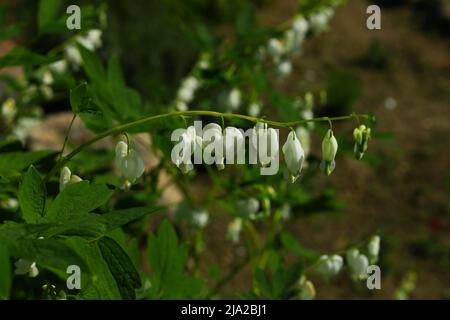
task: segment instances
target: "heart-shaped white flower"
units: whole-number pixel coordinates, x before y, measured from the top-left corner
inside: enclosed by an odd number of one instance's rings
[[[291,131],[288,136],[286,141],[282,149],[287,167],[288,168],[289,176],[291,183],[295,182],[299,175],[301,171],[303,164],[305,156],[304,151],[301,144],[294,131]]]

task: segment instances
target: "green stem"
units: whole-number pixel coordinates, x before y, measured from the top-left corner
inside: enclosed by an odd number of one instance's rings
[[[63,166],[71,159],[85,148],[106,137],[119,133],[124,132],[128,129],[149,122],[166,118],[185,116],[209,116],[223,118],[238,118],[253,122],[262,122],[275,127],[288,128],[298,125],[310,122],[322,122],[337,121],[361,118],[369,119],[372,117],[366,114],[362,115],[351,114],[347,116],[331,117],[324,117],[309,119],[305,119],[289,122],[272,121],[261,118],[253,117],[245,115],[202,110],[193,110],[191,111],[180,111],[157,115],[149,116],[141,119],[117,126],[97,135],[90,140],[80,145],[65,157],[61,158],[58,162],[47,175],[45,179],[47,181]]]

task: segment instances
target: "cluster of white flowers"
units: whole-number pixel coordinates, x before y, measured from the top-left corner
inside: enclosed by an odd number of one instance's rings
[[[144,170],[144,162],[142,158],[137,151],[136,151],[123,141],[119,141],[116,146],[115,151],[115,161],[116,165],[120,172],[121,176],[124,180],[124,187],[127,188],[139,178],[143,174]]]
[[[188,110],[188,104],[194,100],[196,90],[200,87],[200,83],[198,79],[197,78],[193,76],[189,76],[183,80],[177,92],[177,95],[175,103],[176,108],[180,111],[184,111]]]
[[[66,166],[62,168],[60,174],[60,180],[59,189],[60,191],[64,190],[67,185],[75,183],[82,181],[82,177],[81,179],[78,175],[73,175],[68,167],[67,168]]]
[[[97,49],[102,46],[102,31],[98,29],[92,29],[87,32],[84,36],[75,36],[75,44],[70,44],[66,46],[65,51],[66,56],[67,60],[71,63],[74,69],[77,69],[82,63],[82,57],[76,45],[76,43],[80,44],[85,48],[91,51],[95,51]]]
[[[317,32],[327,31],[329,20],[333,17],[334,13],[334,9],[331,7],[326,7],[317,12],[313,14],[309,17],[309,25],[312,31]]]

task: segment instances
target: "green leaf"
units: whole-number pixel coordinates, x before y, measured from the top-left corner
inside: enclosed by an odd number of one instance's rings
[[[152,298],[161,299],[170,299],[193,298],[198,296],[201,292],[203,284],[200,280],[188,276],[183,273],[186,265],[188,254],[188,249],[186,245],[178,245],[178,238],[174,229],[168,220],[166,220],[159,226],[157,235],[153,234],[149,236],[147,246],[147,252],[152,272],[151,280],[152,282]]]
[[[88,270],[80,256],[71,248],[62,241],[57,239],[18,239],[13,242],[9,243],[9,248],[11,255],[17,257],[36,262],[38,264],[50,269],[54,269],[65,272],[69,265],[78,265],[81,269]]]
[[[105,71],[100,60],[97,55],[93,52],[80,45],[78,47],[80,51],[83,61],[83,67],[85,71],[88,76],[92,81],[100,84],[106,81]]]
[[[12,152],[0,154],[0,167],[3,171],[7,169],[10,171],[21,171],[29,167],[30,165],[35,164],[43,160],[49,160],[49,158],[54,157],[59,152],[51,151],[37,151],[35,152]]]
[[[89,103],[89,97],[87,91],[87,84],[88,83],[84,82],[74,88],[70,90],[70,102],[73,113],[77,114],[81,112]]]
[[[22,183],[19,188],[18,196],[23,218],[28,223],[38,223],[42,216],[44,211],[46,198],[46,188],[44,183],[36,169],[32,165],[24,176]]]
[[[11,266],[10,262],[9,255],[6,245],[0,243],[0,300],[9,299],[11,288],[12,281],[11,270]]]
[[[94,299],[109,300],[114,299],[116,300],[121,298],[121,296],[115,280],[109,270],[107,263],[103,258],[97,242],[89,242],[82,238],[78,237],[71,237],[65,240],[65,243],[75,251],[78,255],[82,257],[88,268],[89,272],[89,277],[84,276],[84,273],[82,269],[82,284],[80,296],[85,299]]]
[[[40,33],[46,30],[49,26],[54,24],[58,19],[60,8],[63,1],[57,0],[40,0],[38,10],[38,26]]]
[[[50,221],[56,218],[60,218],[66,216],[70,216],[77,213],[83,213],[90,212],[106,203],[113,193],[106,185],[102,184],[89,183],[89,181],[82,181],[76,183],[70,184],[61,192],[58,195],[52,203],[45,215],[45,221]]]
[[[116,282],[123,299],[136,299],[135,290],[141,286],[141,282],[139,274],[135,268],[130,258],[117,242],[112,239],[107,237],[103,237],[98,242],[99,247],[103,257],[108,265],[110,271]]]
[[[286,232],[282,232],[280,235],[280,239],[282,246],[286,249],[295,253],[301,257],[307,260],[312,262],[317,260],[317,259],[320,255],[314,251],[306,248],[300,245],[300,243],[290,234]]]
[[[38,65],[42,64],[46,64],[54,61],[56,59],[53,57],[48,57],[33,52],[23,47],[16,47],[0,58],[0,69],[5,67],[21,65],[30,66]]]

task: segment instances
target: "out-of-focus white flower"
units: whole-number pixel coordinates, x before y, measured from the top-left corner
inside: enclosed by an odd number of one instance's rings
[[[398,102],[397,104],[397,100],[391,97],[388,97],[384,102],[384,106],[387,110],[391,111],[397,108]]]
[[[41,93],[46,100],[49,100],[53,98],[54,97],[54,93],[53,88],[47,85],[44,84],[40,86],[39,89]]]
[[[195,212],[194,210],[192,217],[194,225],[198,227],[199,228],[204,228],[207,224],[209,220],[209,215],[208,211],[204,210],[196,210]]]
[[[135,150],[130,148],[125,142],[119,141],[115,148],[116,156],[115,162],[118,166],[121,173],[122,177],[132,183],[142,175],[144,171],[144,162],[142,158]]]
[[[267,53],[272,57],[275,62],[279,61],[280,57],[285,53],[285,48],[283,44],[279,39],[273,38],[269,40],[268,44]]]
[[[228,95],[227,104],[229,108],[231,111],[235,111],[240,107],[241,103],[241,92],[239,89],[235,88],[233,88],[229,93]]]
[[[240,234],[242,230],[242,228],[243,222],[241,218],[234,218],[229,224],[227,230],[227,238],[231,240],[233,243],[237,243],[239,242]]]
[[[179,111],[187,111],[188,109],[188,107],[186,103],[182,101],[177,100],[176,103],[176,109]]]
[[[281,219],[284,221],[286,221],[290,219],[291,217],[291,206],[288,204],[283,204],[283,205],[280,210],[281,210]]]
[[[291,61],[287,60],[284,60],[277,65],[277,73],[282,77],[288,76],[292,71],[292,65]]]
[[[9,198],[9,199],[1,201],[0,203],[0,207],[6,209],[11,210],[15,210],[19,207],[19,203],[17,199],[13,198]]]
[[[316,13],[311,15],[309,18],[309,23],[310,27],[313,31],[318,32],[326,31],[327,29],[329,20],[330,20],[334,13],[334,10],[331,8],[325,8],[320,11]]]
[[[321,274],[326,277],[329,277],[337,275],[339,273],[343,266],[343,259],[341,256],[337,255],[327,256],[329,255],[322,255],[319,259],[318,264],[317,262],[316,270]]]
[[[200,58],[198,62],[198,67],[202,70],[206,70],[210,68],[211,66],[211,55],[209,52],[205,52],[203,53],[202,53]]]
[[[195,95],[195,91],[199,88],[200,84],[200,83],[197,78],[191,76],[186,78],[182,81],[182,82],[177,92],[176,105],[177,109],[180,111],[184,111],[188,109],[188,104],[194,99]]]
[[[288,136],[286,141],[282,149],[284,156],[285,161],[288,169],[289,175],[290,180],[292,183],[296,181],[301,171],[305,157],[305,154],[301,144],[294,131],[291,131]]]
[[[312,282],[306,279],[306,277],[302,276],[299,281],[299,298],[302,300],[311,300],[315,298],[316,293],[315,288]]]
[[[249,106],[248,110],[248,114],[253,117],[258,117],[260,115],[261,111],[261,103],[257,101],[253,101]]]
[[[23,259],[19,259],[19,260],[15,262],[15,274],[19,275],[23,275],[28,273],[29,277],[33,278],[38,276],[39,272],[35,262],[33,262]]]
[[[78,43],[79,43],[88,50],[93,51],[98,48],[102,46],[102,41],[101,37],[102,35],[102,31],[97,29],[93,29],[88,31],[85,36],[81,36],[76,39]]]
[[[48,86],[52,85],[54,81],[53,77],[50,71],[46,70],[45,70],[42,75],[42,83]]]
[[[308,21],[302,16],[297,16],[294,20],[292,24],[292,30],[297,33],[298,36],[302,38],[305,36],[308,30]]]
[[[312,110],[314,106],[314,95],[310,92],[306,92],[305,94],[304,105],[305,109],[310,110]]]
[[[61,74],[65,72],[67,69],[67,61],[63,59],[62,59],[52,63],[48,66],[51,71],[57,74]]]
[[[237,209],[238,212],[251,219],[257,216],[257,214],[260,208],[260,204],[258,200],[258,199],[251,197],[251,198],[239,200],[236,205]]]
[[[5,124],[10,124],[14,119],[17,113],[16,101],[12,98],[9,98],[4,101],[2,105],[1,112],[2,120],[3,120]]]
[[[266,123],[258,122],[253,129],[251,139],[252,145],[254,149],[258,154],[258,161],[263,167],[268,165],[274,160],[278,157],[279,149],[278,134],[276,130],[272,128],[268,128],[268,126]]]
[[[347,263],[349,267],[353,277],[360,280],[367,278],[367,269],[369,265],[369,261],[367,257],[364,255],[359,253],[359,250],[355,249],[349,249],[346,254],[346,257]]]
[[[300,116],[301,118],[307,120],[312,119],[314,118],[314,114],[312,110],[310,109],[303,109],[302,111],[301,109]],[[314,122],[307,122],[306,125],[309,129],[313,129],[314,127]]]
[[[331,174],[335,168],[335,158],[338,148],[338,144],[336,138],[335,138],[331,129],[329,129],[326,134],[322,142],[322,161],[320,166],[322,171],[327,175]]]
[[[65,49],[65,53],[68,61],[70,62],[76,67],[80,66],[82,63],[83,62],[81,54],[78,48],[74,45],[68,45]]]
[[[380,250],[380,242],[381,240],[379,236],[378,235],[374,235],[370,240],[368,244],[368,251],[371,262],[371,263],[375,263],[377,262]]]
[[[26,117],[22,117],[24,118],[19,118],[16,125],[12,130],[12,135],[19,140],[24,144],[25,144],[30,129],[34,127],[40,123],[40,120],[36,118]]]

